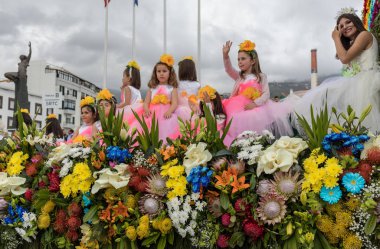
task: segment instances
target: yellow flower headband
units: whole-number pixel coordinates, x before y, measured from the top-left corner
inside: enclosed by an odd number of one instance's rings
[[[199,88],[198,94],[198,98],[203,100],[204,96],[204,93],[207,93],[210,98],[211,99],[215,99],[216,97],[216,89],[215,89],[212,87],[208,85],[205,85],[207,86],[201,88],[200,90]]]
[[[256,44],[249,40],[245,40],[244,42],[240,43],[239,47],[239,51],[252,52],[254,49],[255,51]]]
[[[107,89],[106,88],[102,90],[97,94],[96,99],[97,101],[104,100],[112,101],[113,94]]]
[[[160,58],[160,62],[165,64],[170,67],[172,67],[174,64],[174,60],[172,55],[167,54],[163,54]]]
[[[131,67],[136,69],[140,71],[140,67],[138,63],[134,60],[130,61],[129,60],[129,64],[128,62],[127,67]]]
[[[181,61],[188,60],[194,61],[192,56],[187,56],[183,57]]]
[[[48,115],[47,118],[48,119],[52,119],[53,118],[57,119],[57,118],[56,114],[52,113]]]
[[[29,114],[29,110],[27,109],[20,109],[20,112],[23,113]]]
[[[86,96],[85,98],[80,101],[80,107],[82,108],[84,106],[88,105],[93,106],[95,103],[94,98],[91,96]]]

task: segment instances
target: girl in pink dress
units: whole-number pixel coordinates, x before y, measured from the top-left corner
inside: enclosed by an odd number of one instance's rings
[[[271,130],[276,136],[289,135],[293,135],[293,131],[288,118],[293,106],[274,102],[270,100],[270,94],[269,87],[266,75],[261,72],[259,59],[253,42],[246,40],[240,46],[238,57],[238,64],[241,71],[239,72],[233,68],[228,54],[233,42],[227,41],[223,48],[223,56],[225,69],[228,75],[236,81],[230,98],[223,102],[223,106],[227,117],[226,124],[232,119],[231,125],[227,135],[224,141],[228,147],[236,137],[241,133],[247,130],[251,130],[260,133],[264,130]]]
[[[93,125],[98,119],[98,117],[95,106],[95,101],[93,97],[89,96],[88,96],[81,100],[80,104],[81,112],[82,126],[76,129],[73,136],[71,141],[69,142],[81,142],[83,139],[90,140],[92,139],[92,131]]]
[[[121,87],[121,104],[116,105],[117,109],[117,113],[121,113],[124,111],[123,121],[128,123],[130,126],[134,123],[136,123],[136,120],[133,114],[132,110],[136,111],[140,115],[143,113],[141,93],[140,92],[141,83],[140,72],[140,67],[136,61],[130,61],[127,66],[123,73],[123,78],[122,80],[123,84]]]
[[[155,66],[152,73],[151,79],[148,84],[149,88],[144,103],[144,117],[149,127],[151,124],[151,119],[154,112],[158,122],[159,128],[159,138],[165,142],[167,138],[176,138],[179,133],[179,125],[175,111],[177,107],[178,95],[177,86],[178,88],[178,81],[173,67],[174,61],[171,55],[163,54],[158,62]]]
[[[200,110],[199,109],[199,102],[197,96],[198,91],[201,85],[197,80],[197,76],[195,64],[191,56],[188,56],[178,63],[179,69],[178,74],[179,78],[178,95],[178,106],[176,110],[176,114],[183,120],[190,120],[191,113],[199,114]]]

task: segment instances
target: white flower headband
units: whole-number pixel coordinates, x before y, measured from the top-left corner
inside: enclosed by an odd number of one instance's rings
[[[356,15],[357,10],[356,10],[352,7],[346,7],[344,8],[343,8],[339,11],[337,12],[337,16],[334,18],[337,19],[342,15],[345,14],[351,14]]]

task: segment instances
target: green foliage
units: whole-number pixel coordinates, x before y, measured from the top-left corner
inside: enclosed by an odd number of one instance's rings
[[[337,112],[336,108],[332,107],[332,112],[334,115],[338,123],[336,124],[332,124],[331,127],[334,131],[344,131],[352,135],[357,135],[364,134],[368,132],[368,129],[362,125],[362,123],[372,110],[372,106],[368,105],[362,112],[358,118],[356,115],[356,113],[350,105],[348,105],[347,109],[347,113],[337,113]]]
[[[322,142],[324,138],[328,132],[330,120],[330,116],[328,113],[327,103],[325,103],[324,108],[319,110],[319,112],[315,117],[314,113],[314,109],[311,104],[310,109],[311,125],[303,115],[296,113],[299,123],[305,132],[307,137],[307,142],[310,150],[320,147]]]
[[[158,122],[155,116],[155,113],[153,113],[151,124],[151,128],[149,130],[149,128],[144,117],[140,118],[137,113],[132,110],[135,117],[139,123],[142,129],[141,130],[137,130],[137,135],[136,140],[139,144],[140,147],[146,155],[150,155],[154,153],[156,148],[160,148],[163,142],[163,141],[159,139],[159,127]]]

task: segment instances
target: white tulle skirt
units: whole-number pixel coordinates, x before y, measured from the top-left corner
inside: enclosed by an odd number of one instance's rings
[[[326,100],[327,102],[328,109],[331,115],[331,108],[335,107],[338,113],[342,112],[347,113],[347,105],[351,105],[357,116],[370,104],[372,105],[372,110],[363,123],[364,126],[368,128],[373,132],[380,131],[380,115],[379,111],[380,107],[380,72],[376,70],[371,70],[358,73],[353,77],[339,77],[329,78],[316,88],[309,91],[296,103],[294,111],[299,114],[302,115],[310,122],[310,106],[313,105],[314,113],[319,112],[320,109],[324,107]],[[331,123],[335,123],[336,121],[333,115],[331,118]]]

